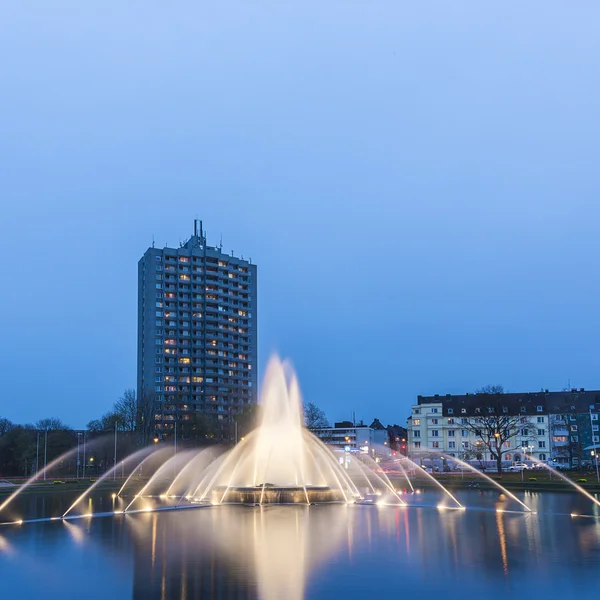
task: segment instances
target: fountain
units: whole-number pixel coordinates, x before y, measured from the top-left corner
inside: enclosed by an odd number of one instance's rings
[[[298,382],[289,364],[273,357],[267,368],[261,401],[261,417],[259,426],[229,452],[199,468],[190,469],[188,461],[158,495],[165,497],[178,496],[178,505],[184,498],[187,502],[199,504],[308,504],[328,502],[352,502],[364,499],[366,495],[359,490],[362,485],[373,494],[389,493],[402,505],[391,483],[359,459],[354,459],[344,466],[330,449],[304,427],[302,402]],[[156,478],[166,470],[161,467],[137,497],[144,497],[149,489],[156,487]],[[135,498],[125,510],[135,508]]]
[[[48,520],[85,518],[99,515],[119,515],[143,512],[237,504],[261,506],[275,504],[309,505],[325,503],[366,504],[408,506],[409,496],[402,497],[378,463],[364,453],[340,452],[327,446],[304,427],[302,399],[297,379],[290,365],[274,356],[270,361],[265,375],[261,397],[259,425],[228,452],[214,446],[198,450],[180,450],[164,445],[142,449],[123,459],[78,496],[61,514],[31,520]],[[434,505],[439,509],[466,509],[459,500],[436,478],[406,456],[395,461],[408,484],[411,507],[419,504],[413,482],[416,473],[425,478],[445,496]],[[112,509],[99,513],[91,508],[91,492],[115,479],[117,468],[121,470],[122,479],[114,489]],[[499,483],[470,465],[453,457],[455,461],[487,481],[528,513],[534,512],[529,506]],[[11,517],[10,523],[23,523],[22,519],[7,511],[17,496],[40,478],[39,473],[7,497],[0,506],[0,515],[7,514]],[[599,501],[580,486],[557,473],[580,493],[600,506]]]

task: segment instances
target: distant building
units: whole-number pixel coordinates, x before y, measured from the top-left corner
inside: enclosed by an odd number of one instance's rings
[[[257,267],[247,260],[223,253],[220,248],[208,246],[200,221],[194,221],[194,234],[178,248],[148,248],[138,263],[138,397],[152,401],[156,435],[169,438],[175,431],[175,423],[189,421],[193,413],[202,413],[220,421],[228,421],[257,399]]]
[[[573,390],[565,392],[504,393],[494,396],[494,407],[490,406],[490,394],[481,394],[418,396],[408,420],[408,454],[437,453],[458,457],[478,458],[483,462],[493,462],[494,458],[474,430],[474,424],[479,419],[490,416],[490,411],[496,410],[499,416],[518,417],[518,425],[514,426],[511,437],[503,443],[503,461],[515,462],[526,460],[526,455],[541,461],[553,460],[557,463],[578,465],[579,461],[590,462],[593,452],[600,448],[598,415],[600,411],[600,391]]]
[[[408,451],[408,432],[406,428],[395,424],[387,427],[388,436],[390,449],[394,452],[396,452],[402,455],[406,456]]]
[[[361,422],[357,425],[350,421],[334,422],[334,427],[324,428],[313,430],[313,433],[325,443],[341,450],[346,450],[352,452],[360,452],[374,456],[383,454],[388,445],[388,436],[387,429],[382,426],[378,427],[368,426]]]
[[[552,448],[552,460],[560,466],[578,466],[595,461],[596,454],[600,449],[599,412],[600,414],[600,391],[591,391],[583,389],[571,389],[570,391],[556,392],[549,395],[547,407],[550,414],[550,424]]]

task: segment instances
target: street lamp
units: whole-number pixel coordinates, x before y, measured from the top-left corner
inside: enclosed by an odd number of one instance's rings
[[[592,449],[591,454],[592,458],[594,459],[598,483],[600,483],[600,477],[598,461],[598,457],[597,453],[593,450]]]

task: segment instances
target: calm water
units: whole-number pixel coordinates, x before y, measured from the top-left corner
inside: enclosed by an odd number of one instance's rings
[[[36,524],[0,528],[0,587],[3,598],[38,598],[53,599],[84,598],[120,599],[263,598],[271,600],[322,599],[338,598],[366,600],[386,595],[457,598],[484,593],[486,600],[504,599],[513,592],[527,598],[597,598],[600,563],[600,520],[570,517],[570,512],[593,514],[590,502],[570,494],[538,494],[522,496],[540,515],[497,513],[494,508],[513,508],[495,493],[470,490],[456,495],[470,508],[464,512],[440,511],[430,507],[323,506],[303,507],[274,506],[269,508],[219,507]],[[68,500],[30,497],[19,506],[21,511],[56,510]],[[435,506],[440,498],[431,490],[411,500]],[[96,498],[96,507],[110,508],[111,498]]]

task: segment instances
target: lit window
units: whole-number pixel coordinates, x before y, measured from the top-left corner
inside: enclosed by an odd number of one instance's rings
[[[437,419],[432,419],[432,424],[434,425],[438,425],[438,421],[440,421],[436,418]]]
[[[435,448],[439,448],[439,442],[437,441],[433,441],[432,443],[432,447]]]

